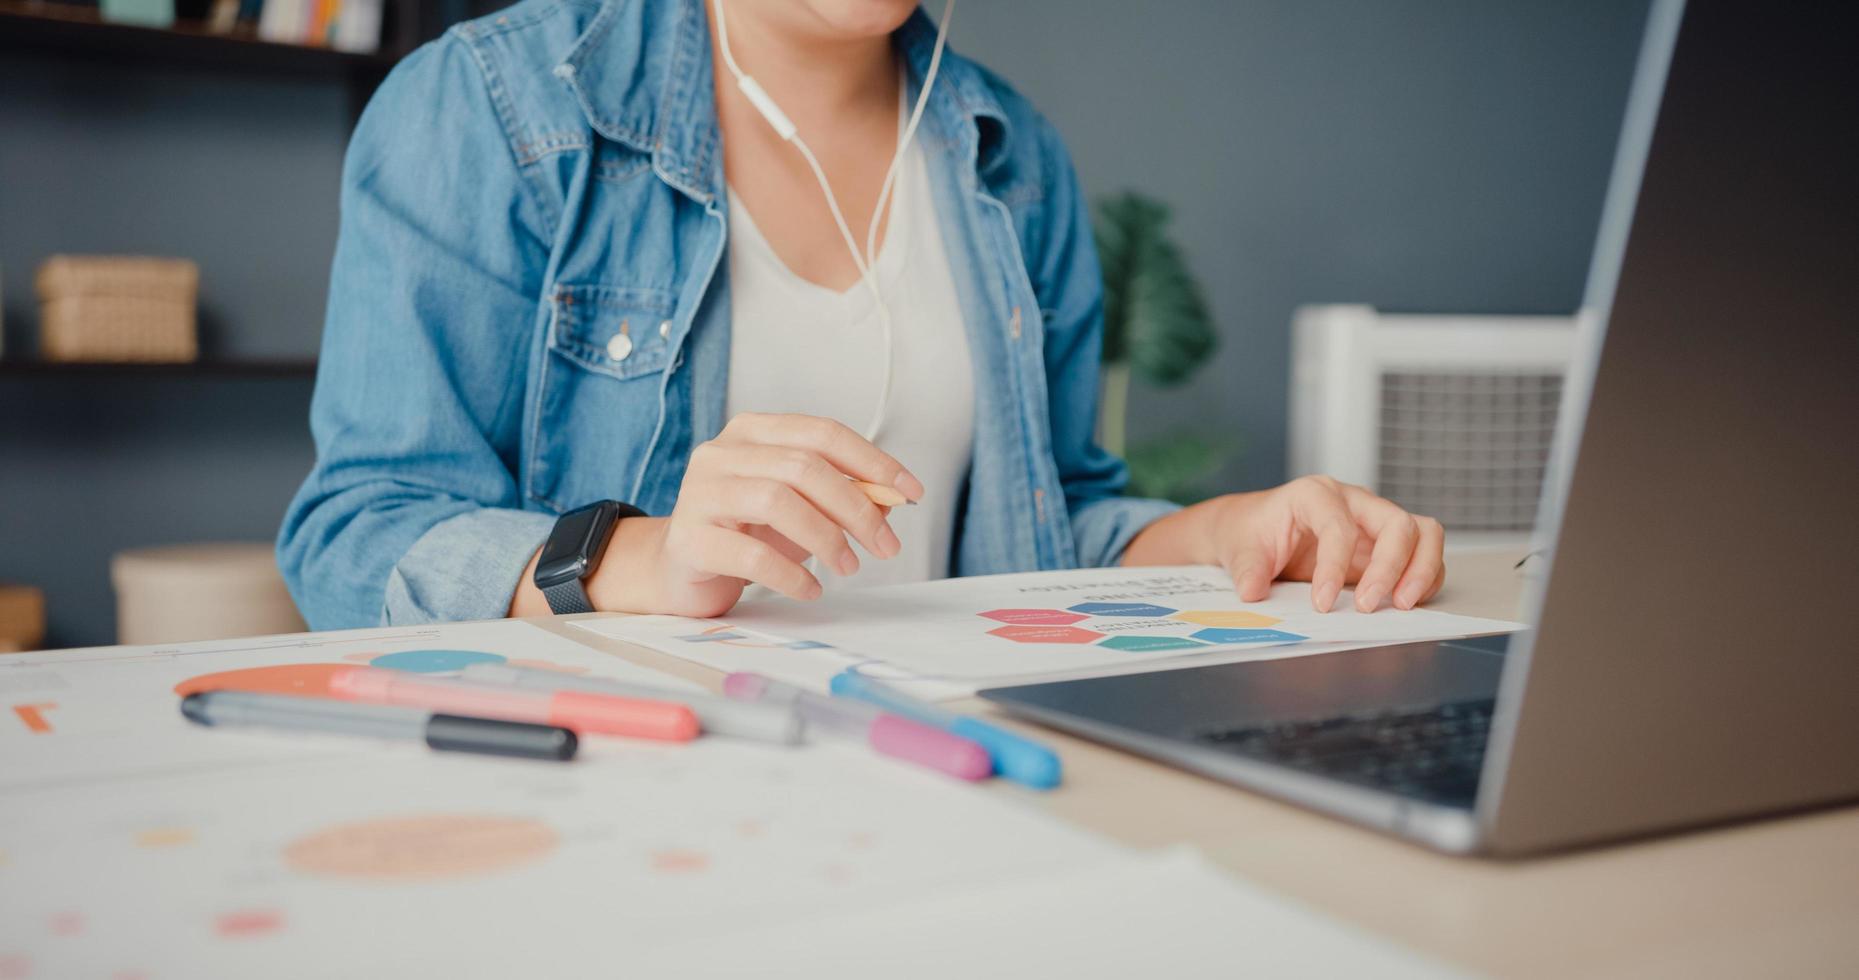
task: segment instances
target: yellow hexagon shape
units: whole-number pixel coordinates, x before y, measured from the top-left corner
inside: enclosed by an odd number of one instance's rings
[[[1276,625],[1282,621],[1278,618],[1250,611],[1199,611],[1191,610],[1177,613],[1170,618],[1209,627],[1242,628],[1264,628]]]

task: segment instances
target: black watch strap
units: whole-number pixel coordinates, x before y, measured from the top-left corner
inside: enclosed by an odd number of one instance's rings
[[[645,516],[643,511],[629,504],[608,500],[587,505],[560,516],[538,559],[534,580],[554,615],[596,611],[586,590],[585,579],[597,569],[618,522],[624,518]]]
[[[542,588],[542,590],[551,612],[557,615],[591,612],[595,611],[582,580],[575,579],[555,585]]]

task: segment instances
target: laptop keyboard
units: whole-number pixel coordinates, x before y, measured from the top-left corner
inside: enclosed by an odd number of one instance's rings
[[[1196,740],[1227,752],[1325,775],[1333,778],[1449,806],[1470,808],[1474,800],[1495,700],[1486,698],[1421,707],[1403,708],[1310,721],[1291,721],[1202,733]]]

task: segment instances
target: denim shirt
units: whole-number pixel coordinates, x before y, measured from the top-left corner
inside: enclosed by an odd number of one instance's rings
[[[278,539],[278,560],[297,604],[316,629],[502,617],[520,575],[561,512],[604,498],[626,500],[657,516],[671,513],[692,448],[722,429],[730,337],[725,188],[706,18],[699,0],[532,0],[457,27],[401,62],[361,116],[344,164],[340,228],[311,423],[319,457],[288,511]],[[1101,281],[1084,201],[1067,155],[1050,125],[1000,79],[947,52],[919,130],[965,322],[976,384],[972,462],[950,560],[953,575],[1114,564],[1133,535],[1171,505],[1122,497],[1125,465],[1093,442],[1101,337]],[[919,9],[894,35],[912,90],[920,88],[935,28]]]

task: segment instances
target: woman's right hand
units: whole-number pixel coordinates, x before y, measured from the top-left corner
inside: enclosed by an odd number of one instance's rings
[[[919,499],[925,488],[903,465],[840,422],[806,415],[743,414],[733,417],[716,439],[701,444],[693,451],[671,516],[621,520],[601,565],[587,583],[595,607],[604,611],[650,612],[705,617],[727,613],[751,582],[796,599],[814,599],[821,594],[821,583],[801,564],[810,556],[844,576],[860,567],[847,535],[880,559],[895,557],[901,545],[881,509],[846,477],[894,487],[912,501]]]

